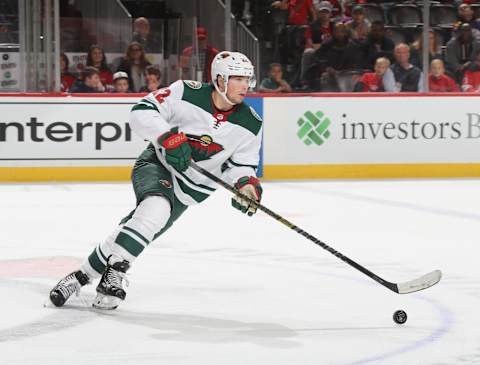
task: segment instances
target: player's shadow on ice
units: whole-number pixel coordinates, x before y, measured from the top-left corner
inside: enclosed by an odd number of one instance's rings
[[[334,332],[384,330],[392,327],[358,328],[311,328],[293,329],[279,324],[262,322],[248,322],[212,317],[183,314],[172,314],[145,312],[135,312],[122,309],[111,311],[96,310],[90,306],[95,295],[86,293],[78,297],[73,296],[63,308],[55,308],[51,306],[45,309],[45,315],[32,321],[8,328],[0,329],[0,343],[34,337],[72,328],[83,324],[101,319],[107,319],[124,324],[145,327],[147,333],[151,333],[151,337],[158,340],[186,342],[225,344],[234,343],[252,343],[260,346],[274,348],[290,348],[302,346],[302,340],[295,341],[295,337],[305,333],[313,333],[320,336]],[[44,296],[48,293],[47,287],[43,284],[19,281],[11,281],[1,280],[0,284],[22,287],[27,290],[33,290]],[[32,303],[35,307],[41,303]]]
[[[141,313],[122,310],[118,310],[114,312],[102,312],[98,314],[104,317],[131,325],[143,326],[159,331],[150,336],[159,340],[221,344],[247,342],[266,347],[283,348],[290,348],[302,346],[301,340],[295,342],[294,338],[300,334],[316,332],[320,336],[327,333],[349,331],[366,331],[391,329],[391,327],[373,327],[367,328],[363,327],[351,328],[336,327],[292,329],[279,324],[262,322],[247,322],[192,315],[151,313]]]
[[[279,324],[259,322],[246,322],[221,319],[212,317],[178,314],[146,313],[133,312],[120,309],[114,312],[102,312],[98,314],[115,321],[131,325],[144,326],[159,331],[151,335],[152,339],[187,342],[216,343],[228,343],[247,342],[266,347],[285,348],[290,348],[302,345],[290,339],[295,337],[299,334],[294,330]]]

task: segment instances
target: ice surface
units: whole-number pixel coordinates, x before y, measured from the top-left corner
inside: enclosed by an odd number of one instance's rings
[[[110,233],[121,218],[134,208],[134,196],[129,184],[100,184],[0,185],[0,364],[42,365],[119,364],[223,364],[289,364],[400,364],[443,365],[480,363],[480,282],[478,230],[480,226],[480,181],[476,180],[423,181],[377,181],[264,183],[264,204],[388,281],[408,281],[434,269],[442,269],[443,277],[439,284],[419,293],[400,295],[391,292],[322,249],[262,213],[250,218],[230,208],[230,194],[220,189],[203,204],[189,209],[169,231],[150,246],[132,267],[127,299],[115,312],[101,312],[89,308],[96,286],[89,286],[60,309],[43,307],[48,291],[63,275],[76,268],[95,244]],[[399,308],[408,313],[408,322],[400,326],[393,322],[392,315]]]

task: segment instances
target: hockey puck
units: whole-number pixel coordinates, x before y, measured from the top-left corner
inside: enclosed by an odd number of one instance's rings
[[[398,324],[404,324],[407,320],[407,314],[405,311],[401,310],[398,310],[394,312],[393,317],[394,322]]]

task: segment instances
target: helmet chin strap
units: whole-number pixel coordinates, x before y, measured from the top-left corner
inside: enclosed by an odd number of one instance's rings
[[[232,106],[236,105],[236,104],[230,101],[227,96],[227,90],[228,80],[224,81],[224,86],[225,90],[223,92],[219,90],[218,83],[217,81],[214,82],[214,86],[216,90],[227,103]]]

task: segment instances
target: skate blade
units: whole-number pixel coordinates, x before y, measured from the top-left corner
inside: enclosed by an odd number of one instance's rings
[[[121,300],[119,298],[112,296],[108,296],[98,293],[92,304],[93,307],[97,309],[106,310],[113,310],[117,308]]]

